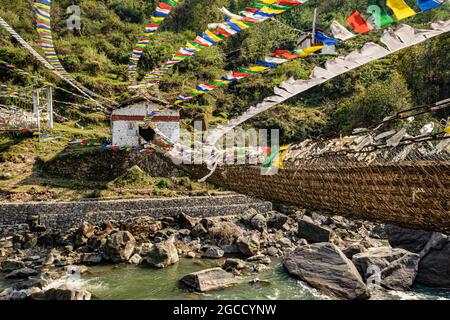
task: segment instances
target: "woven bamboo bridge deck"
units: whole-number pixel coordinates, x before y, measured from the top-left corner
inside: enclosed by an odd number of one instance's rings
[[[450,161],[407,161],[392,163],[346,163],[322,162],[320,165],[306,161],[298,162],[286,162],[284,170],[280,170],[276,175],[261,175],[261,168],[257,166],[243,165],[219,166],[208,181],[234,191],[271,201],[322,210],[353,218],[390,223],[408,227],[450,233]],[[208,170],[202,166],[188,166],[184,167],[198,178],[207,174]]]

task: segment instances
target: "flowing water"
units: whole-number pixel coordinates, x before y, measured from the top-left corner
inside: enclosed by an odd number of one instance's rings
[[[157,269],[146,266],[140,267],[129,265],[105,265],[89,267],[89,274],[83,275],[78,285],[90,291],[98,299],[138,299],[142,300],[151,299],[188,299],[193,300],[210,299],[224,299],[231,300],[236,299],[249,300],[278,299],[301,300],[326,299],[328,298],[302,282],[291,277],[286,273],[279,260],[274,260],[269,271],[259,274],[242,277],[236,286],[204,294],[194,293],[178,282],[186,274],[221,265],[221,260],[210,260],[206,259],[198,260],[182,259],[178,264],[162,269]],[[427,288],[415,287],[413,291],[407,292],[400,292],[378,293],[373,295],[372,299],[450,299],[450,291],[436,290]],[[12,285],[13,282],[0,280],[0,290]],[[262,280],[254,283],[255,279]]]

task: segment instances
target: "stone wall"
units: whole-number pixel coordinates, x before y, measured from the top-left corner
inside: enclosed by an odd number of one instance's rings
[[[18,225],[26,223],[31,216],[39,216],[40,224],[54,229],[65,230],[78,225],[83,221],[89,221],[93,223],[99,223],[106,220],[123,220],[131,217],[144,216],[160,217],[165,216],[175,216],[182,212],[195,217],[222,216],[239,214],[252,207],[264,212],[272,210],[272,203],[236,194],[228,194],[219,196],[201,197],[187,197],[160,199],[120,200],[96,201],[64,202],[56,203],[43,202],[31,203],[9,203],[0,205],[0,230],[10,230],[5,226],[12,225]]]

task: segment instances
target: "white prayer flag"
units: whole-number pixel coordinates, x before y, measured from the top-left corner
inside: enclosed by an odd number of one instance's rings
[[[342,40],[347,40],[353,37],[355,37],[355,34],[354,34],[348,30],[343,26],[336,21],[333,21],[330,27],[334,38]]]

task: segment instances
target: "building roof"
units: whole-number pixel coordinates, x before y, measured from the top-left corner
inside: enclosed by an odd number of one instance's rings
[[[152,98],[145,98],[141,96],[136,96],[122,102],[119,106],[118,109],[130,106],[130,105],[137,104],[143,102],[150,102],[161,105],[165,105],[168,103],[154,97]]]

